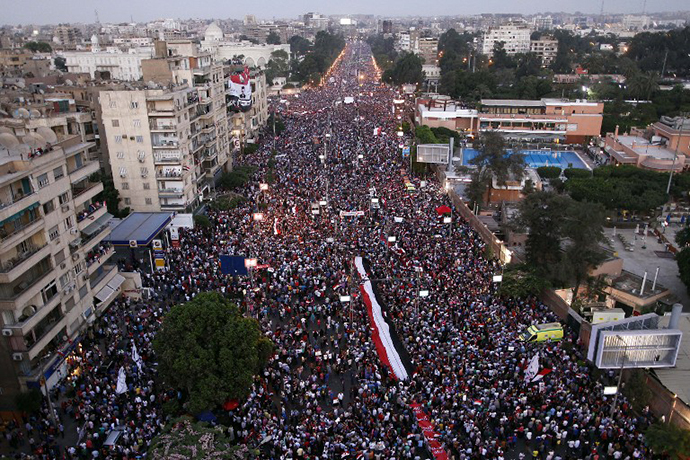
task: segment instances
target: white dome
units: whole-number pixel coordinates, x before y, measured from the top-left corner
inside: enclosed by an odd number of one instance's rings
[[[223,31],[220,28],[214,21],[206,28],[204,36],[206,41],[222,41],[224,37]]]

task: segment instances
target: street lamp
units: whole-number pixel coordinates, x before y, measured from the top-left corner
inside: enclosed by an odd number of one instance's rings
[[[628,348],[628,344],[623,339],[620,335],[616,335],[617,339],[624,344],[624,352],[623,357],[621,361],[621,365],[617,385],[617,389],[611,409],[610,415],[612,419],[613,418],[617,405],[618,397],[620,392],[624,367],[627,356]]]

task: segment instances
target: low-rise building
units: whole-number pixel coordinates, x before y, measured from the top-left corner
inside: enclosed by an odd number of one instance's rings
[[[612,165],[631,165],[645,169],[657,171],[681,171],[686,167],[687,157],[682,153],[671,150],[663,142],[647,139],[644,132],[634,129],[628,134],[618,134],[618,127],[614,133],[607,133],[604,142],[604,151]]]
[[[97,48],[90,51],[66,51],[61,53],[64,58],[69,72],[78,73],[88,73],[92,78],[96,78],[97,74],[104,80],[112,79],[126,81],[136,81],[142,78],[141,67],[142,60],[153,57],[153,47],[143,47],[141,48],[132,48],[125,52],[118,50],[101,51]]]

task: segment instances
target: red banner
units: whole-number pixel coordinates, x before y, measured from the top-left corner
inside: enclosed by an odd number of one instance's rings
[[[429,449],[436,460],[448,460],[448,456],[438,439],[441,435],[434,430],[433,424],[430,422],[429,418],[422,408],[422,405],[417,403],[412,403],[410,406],[414,413],[420,428],[421,429],[427,443]]]

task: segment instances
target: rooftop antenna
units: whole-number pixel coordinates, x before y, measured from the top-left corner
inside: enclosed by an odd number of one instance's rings
[[[95,14],[95,18],[96,24],[100,24],[99,16],[98,13],[97,9],[94,10]]]
[[[643,14],[644,16],[646,12],[646,8],[647,0],[643,0],[642,16]]]
[[[603,0],[601,1],[600,18],[602,25],[604,22],[603,15],[604,17],[604,6],[605,0]]]

